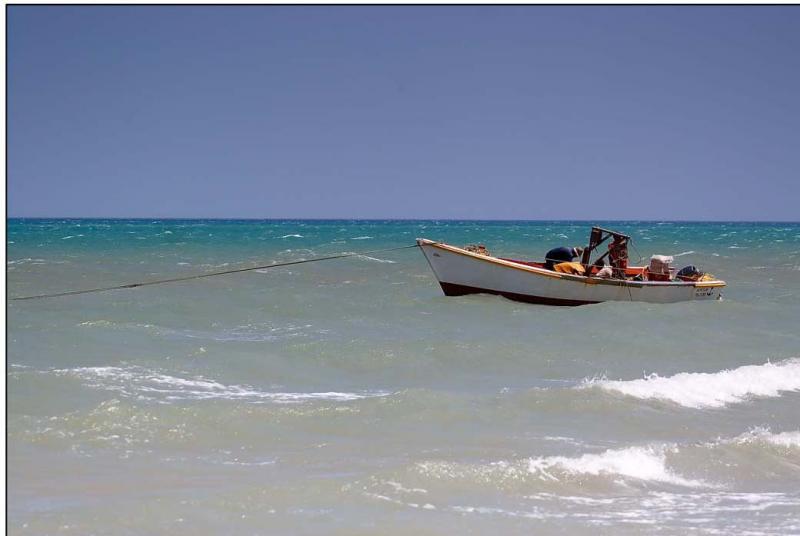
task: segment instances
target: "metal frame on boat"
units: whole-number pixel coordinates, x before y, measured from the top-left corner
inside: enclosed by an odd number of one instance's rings
[[[524,261],[495,257],[419,237],[417,241],[446,296],[456,296],[483,293],[499,295],[517,301],[540,304],[572,306],[598,303],[606,301],[637,301],[655,303],[669,303],[696,300],[712,300],[721,298],[721,289],[727,285],[722,280],[699,281],[650,281],[616,278],[610,279],[584,275],[565,274],[545,269],[543,263]],[[589,248],[583,252],[582,263],[587,266],[592,251],[610,235],[628,236],[601,229],[606,235],[593,233]],[[631,277],[645,273],[646,267],[628,267],[624,272]],[[590,268],[586,273],[593,274]]]

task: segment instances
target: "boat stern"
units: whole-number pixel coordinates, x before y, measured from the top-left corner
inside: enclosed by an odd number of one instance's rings
[[[706,281],[695,283],[694,288],[694,293],[693,300],[718,300],[722,299],[722,291],[726,286],[725,281],[717,280],[712,281]]]

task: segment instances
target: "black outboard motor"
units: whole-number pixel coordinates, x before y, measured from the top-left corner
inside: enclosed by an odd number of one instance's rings
[[[683,268],[677,272],[676,277],[679,279],[687,281],[695,281],[701,277],[704,274],[698,270],[695,266],[690,265]]]

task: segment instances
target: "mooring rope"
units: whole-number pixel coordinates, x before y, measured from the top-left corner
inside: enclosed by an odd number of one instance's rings
[[[10,301],[32,300],[101,292],[124,289],[186,281],[237,273],[315,262],[381,253],[420,247],[416,244],[411,245],[354,253],[346,253],[322,257],[250,267],[198,274],[187,276],[117,285],[113,286],[53,293],[9,298]]]

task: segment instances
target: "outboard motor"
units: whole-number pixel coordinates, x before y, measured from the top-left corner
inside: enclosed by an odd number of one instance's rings
[[[686,281],[697,281],[704,274],[698,270],[695,266],[689,265],[679,270],[677,274],[677,278]]]

